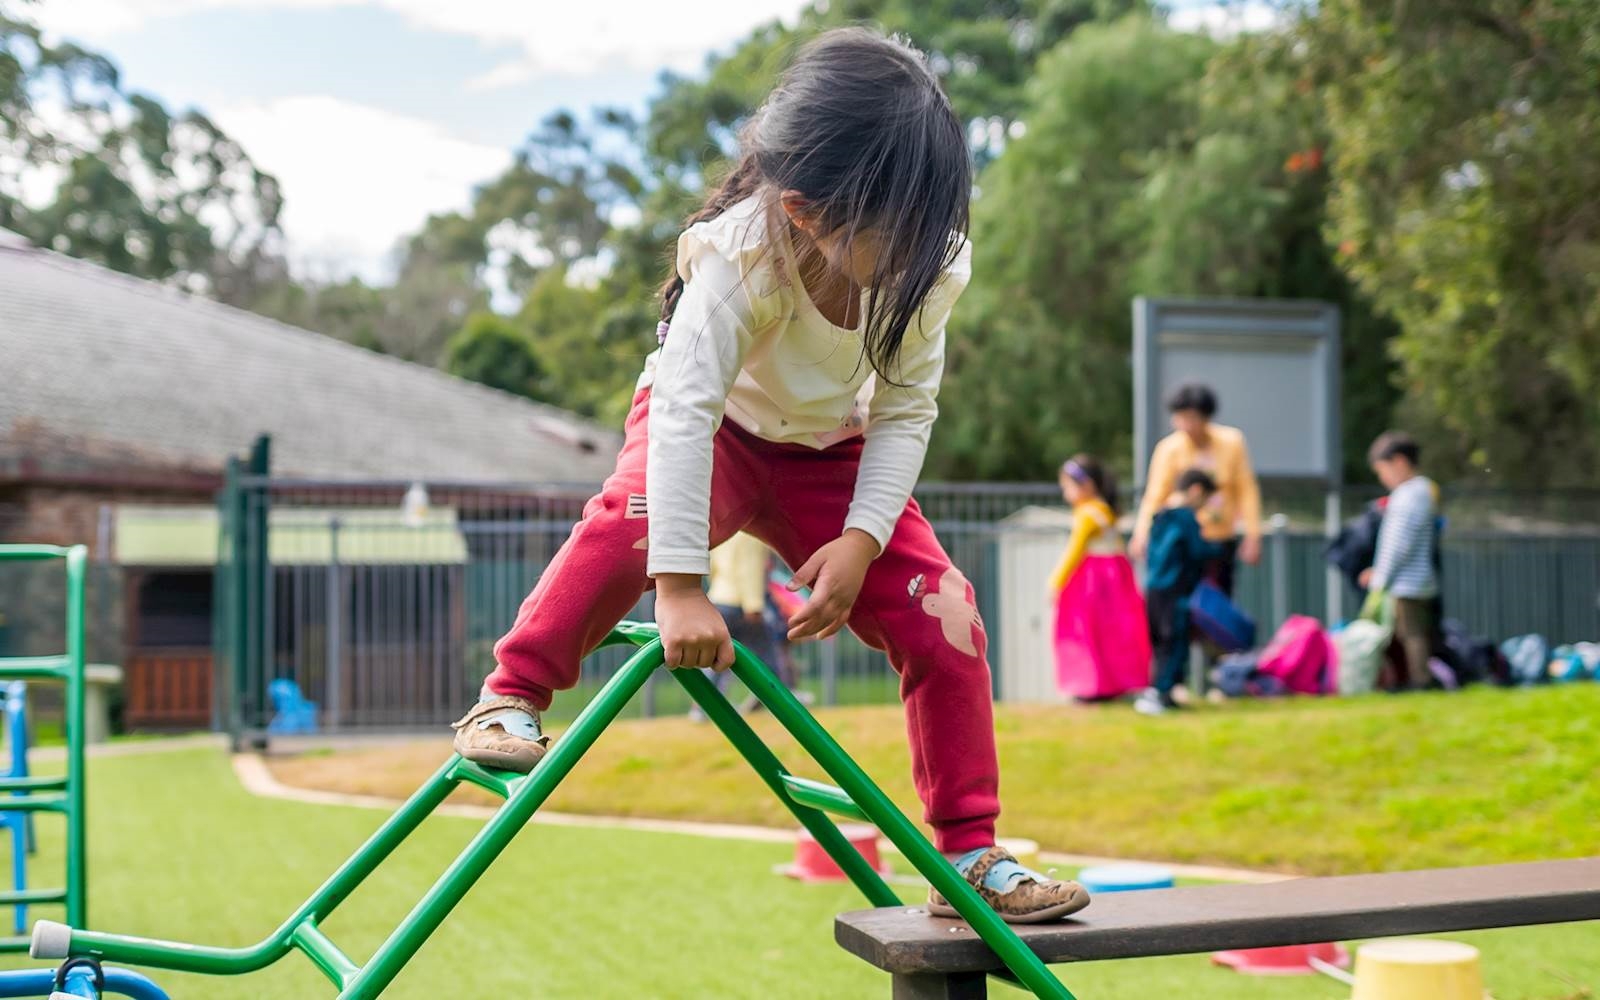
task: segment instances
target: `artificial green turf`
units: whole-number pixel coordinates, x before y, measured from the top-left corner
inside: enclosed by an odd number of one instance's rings
[[[1236,702],[1149,720],[1123,703],[1091,707],[998,705],[995,726],[1001,766],[1001,836],[1032,838],[1046,849],[1092,855],[1223,864],[1309,874],[1338,874],[1600,855],[1600,684],[1586,683],[1521,690],[1477,689],[1460,693]],[[621,722],[603,734],[550,804],[561,811],[788,826],[792,820],[714,727],[678,718]],[[403,798],[433,771],[448,749],[446,731],[428,740],[274,765],[289,784]],[[911,785],[901,709],[888,706],[818,710],[818,717],[855,759],[913,816],[921,815]],[[763,712],[750,721],[790,768],[802,774],[822,776],[786,733]]]
[[[800,885],[771,873],[790,853],[781,845],[626,831],[537,826],[523,833],[385,996],[397,998],[819,998],[888,997],[888,979],[832,944],[832,916],[862,903],[847,885]],[[91,922],[100,929],[225,945],[243,945],[264,936],[325,878],[384,817],[377,811],[257,799],[242,791],[219,751],[196,749],[91,762]],[[1348,989],[1325,979],[1259,980],[1212,968],[1201,956],[1063,967],[1062,978],[1084,1000],[1342,1000]],[[1479,945],[1496,1000],[1555,1000],[1600,986],[1600,924],[1449,935]],[[440,816],[428,823],[328,925],[329,934],[359,960],[371,951],[477,829],[477,821]],[[305,1000],[336,995],[306,961],[293,954],[271,970],[238,981],[155,974],[178,1000]],[[59,827],[46,822],[32,880],[44,886],[59,872]],[[995,996],[1020,995],[996,985]]]

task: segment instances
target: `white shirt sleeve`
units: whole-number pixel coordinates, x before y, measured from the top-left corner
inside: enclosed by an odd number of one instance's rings
[[[868,411],[868,420],[854,494],[844,528],[862,530],[877,541],[881,550],[886,547],[921,472],[933,424],[938,412],[936,399],[944,365],[945,330],[942,324],[925,338],[916,330],[907,331],[906,345],[916,348],[904,356],[894,379],[902,385],[891,385],[879,376]]]
[[[966,242],[921,311],[928,321],[915,323],[903,340],[901,361],[892,386],[880,376],[870,404],[855,492],[844,527],[862,529],[885,549],[922,470],[933,424],[939,412],[936,401],[944,368],[946,324],[956,302],[971,278],[971,244]]]
[[[703,575],[709,572],[709,528],[713,438],[722,418],[727,397],[751,343],[755,309],[738,264],[714,253],[696,255],[657,360],[649,407],[647,468],[648,572],[651,576],[673,573]]]

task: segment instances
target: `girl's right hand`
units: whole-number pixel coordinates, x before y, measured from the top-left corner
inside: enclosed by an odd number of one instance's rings
[[[670,668],[713,668],[720,671],[730,668],[734,661],[732,638],[724,619],[702,589],[700,578],[689,574],[664,574],[657,577],[656,617],[665,653],[665,663]]]

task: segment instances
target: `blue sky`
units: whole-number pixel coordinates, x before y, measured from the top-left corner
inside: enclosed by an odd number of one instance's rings
[[[474,184],[492,177],[509,161],[510,151],[550,110],[612,104],[641,107],[655,89],[661,70],[692,71],[757,25],[778,16],[791,21],[807,0],[590,0],[588,4],[545,0],[45,0],[30,11],[48,30],[107,52],[120,64],[129,87],[156,93],[172,106],[201,108],[244,144],[259,165],[280,177],[288,201],[284,221],[293,258],[302,271],[323,277],[354,273],[382,279],[391,247],[430,213],[464,207]],[[1185,18],[1198,24],[1216,15],[1210,0],[1182,0]]]

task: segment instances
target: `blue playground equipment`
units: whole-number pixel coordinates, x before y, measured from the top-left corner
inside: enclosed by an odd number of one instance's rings
[[[0,998],[48,998],[52,1000],[100,1000],[104,997],[120,996],[138,1000],[170,1000],[169,995],[145,976],[127,969],[104,969],[92,959],[70,959],[58,969],[40,969],[0,972]]]
[[[14,934],[24,935],[28,932],[26,892],[27,884],[27,856],[36,852],[36,843],[32,813],[17,811],[0,812],[0,826],[11,830],[13,847],[13,887],[17,901],[14,906]],[[11,762],[9,770],[0,774],[0,778],[25,779],[29,777],[27,752],[29,743],[26,710],[26,683],[12,680],[5,687],[4,708],[7,738],[11,748]],[[24,795],[23,791],[13,791],[13,796]]]
[[[1093,895],[1152,889],[1165,889],[1174,887],[1175,881],[1171,871],[1161,866],[1131,863],[1117,863],[1087,867],[1078,872],[1077,881]]]

